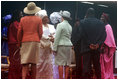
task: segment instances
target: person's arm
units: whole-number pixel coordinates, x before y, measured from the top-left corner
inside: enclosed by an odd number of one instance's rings
[[[6,33],[7,31],[7,27],[3,27],[2,31],[1,32],[2,40],[3,40],[7,41],[8,39],[8,37]]]
[[[106,39],[107,33],[106,32],[105,25],[102,23],[100,24],[101,28],[100,33],[101,33],[99,37],[98,35],[98,40],[97,40],[99,45],[101,46],[104,42]]]
[[[57,25],[56,33],[54,41],[53,50],[53,51],[57,51],[57,47],[59,43],[60,39],[60,37],[62,29],[60,25]]]
[[[73,44],[74,45],[75,45],[80,41],[81,37],[82,30],[81,27],[83,26],[79,25],[78,27],[74,27],[72,31],[71,40]]]
[[[18,28],[17,36],[18,44],[19,48],[21,45],[23,35],[23,31],[21,23],[21,21]]]
[[[53,33],[50,34],[54,37],[52,38],[55,38],[55,34],[56,30],[55,30],[54,26],[52,27]]]
[[[13,32],[13,36],[16,40],[17,37],[17,35],[19,24],[19,22],[15,21],[14,23],[13,21],[11,28],[10,26],[11,30],[12,34]]]
[[[51,29],[51,34],[50,32],[49,38],[51,42],[54,42],[55,34],[56,31],[53,25],[50,29]]]
[[[43,32],[42,24],[42,20],[40,20],[39,27],[39,38],[41,39]]]

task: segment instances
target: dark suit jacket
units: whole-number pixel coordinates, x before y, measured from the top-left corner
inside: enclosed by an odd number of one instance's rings
[[[80,21],[80,26],[77,27],[79,28],[75,28],[77,29],[73,31],[72,37],[72,41],[73,45],[78,44],[82,45],[81,46],[80,49],[81,47],[80,52],[82,53],[86,52],[90,50],[89,45],[92,44],[97,44],[97,42],[100,46],[103,42],[104,43],[106,36],[105,26],[103,22],[93,17],[88,17],[90,18],[86,18]]]

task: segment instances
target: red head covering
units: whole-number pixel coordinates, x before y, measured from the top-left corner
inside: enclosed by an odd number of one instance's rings
[[[108,21],[107,22],[109,21],[109,17],[108,14],[104,13],[102,15],[106,18],[104,19]]]

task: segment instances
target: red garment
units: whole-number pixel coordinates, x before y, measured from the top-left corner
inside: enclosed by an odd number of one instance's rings
[[[17,44],[10,44],[9,46],[8,44],[9,50],[9,56],[10,64],[9,68],[8,79],[22,79],[22,66],[20,62],[20,57],[19,50],[16,54],[15,56],[14,53],[18,48],[16,45]]]
[[[13,21],[15,22],[11,23],[8,29],[8,44],[14,44],[18,43],[17,38],[17,34],[19,23],[18,21]]]
[[[106,45],[104,49],[105,50],[103,54],[102,52],[100,56],[101,70],[101,78],[104,79],[114,79],[113,72],[113,56],[116,49],[115,41],[114,38],[112,29],[110,25],[108,24],[105,26],[107,35],[105,42],[104,42]]]
[[[42,36],[43,31],[42,30],[42,21],[39,17],[35,16],[26,16],[22,18],[21,19],[18,31],[18,37],[17,35],[18,41],[19,43],[24,42],[35,41],[40,42],[40,40]]]
[[[17,32],[19,24],[19,22],[18,21],[14,21],[14,22],[10,24],[8,31],[8,41],[9,55],[10,64],[9,68],[8,79],[22,79],[22,65],[20,63],[20,54],[18,51],[15,56],[14,54],[15,52],[18,48],[16,44],[18,43],[17,38]]]

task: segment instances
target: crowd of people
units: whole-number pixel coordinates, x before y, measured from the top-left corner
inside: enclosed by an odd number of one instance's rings
[[[8,28],[8,42],[9,56],[10,64],[8,78],[11,79],[24,79],[28,78],[29,74],[31,79],[52,79],[54,78],[54,74],[56,74],[57,78],[62,79],[68,79],[69,75],[69,65],[71,65],[71,57],[72,51],[73,49],[75,53],[76,69],[76,78],[79,79],[91,79],[92,77],[91,72],[92,66],[92,64],[95,70],[95,74],[97,79],[114,79],[113,70],[113,56],[116,49],[116,46],[112,29],[111,25],[109,23],[109,19],[110,21],[109,15],[105,13],[102,14],[100,19],[95,18],[95,10],[92,8],[88,8],[88,9],[85,15],[84,19],[80,20],[81,19],[77,19],[75,24],[73,28],[68,22],[72,20],[71,15],[72,14],[68,11],[53,12],[49,18],[46,10],[43,10],[39,7],[33,2],[29,2],[25,8],[23,10],[26,15],[24,17],[21,11],[15,11],[12,16],[12,18],[10,24]],[[52,24],[48,24],[50,23],[50,20]],[[54,58],[54,62],[53,64],[53,60]],[[56,65],[58,66],[53,66]]]

